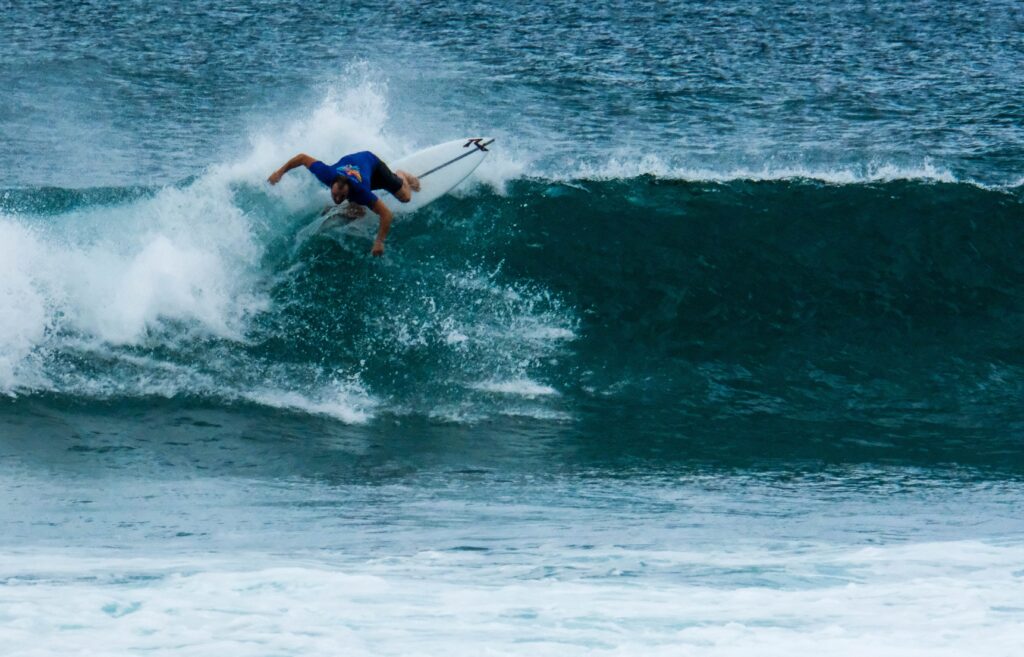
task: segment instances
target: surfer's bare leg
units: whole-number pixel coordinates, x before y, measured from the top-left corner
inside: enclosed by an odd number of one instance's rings
[[[395,197],[401,202],[406,203],[410,201],[412,193],[420,191],[421,187],[418,178],[407,172],[400,170],[394,173],[403,181],[402,188],[395,193]]]

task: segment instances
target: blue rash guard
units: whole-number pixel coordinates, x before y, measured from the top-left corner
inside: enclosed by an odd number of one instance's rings
[[[346,176],[349,180],[348,200],[365,206],[372,206],[379,199],[371,190],[371,179],[375,168],[381,161],[370,151],[363,151],[344,156],[331,166],[317,160],[309,166],[309,171],[319,179],[325,186],[330,187],[339,175]]]

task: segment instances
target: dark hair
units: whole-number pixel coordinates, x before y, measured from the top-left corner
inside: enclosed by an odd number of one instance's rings
[[[332,187],[334,183],[340,182],[344,185],[349,186],[351,182],[348,177],[342,174],[339,174],[332,183]]]

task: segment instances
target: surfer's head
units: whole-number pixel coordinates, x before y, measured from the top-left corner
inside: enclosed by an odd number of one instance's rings
[[[331,186],[331,192],[333,201],[337,204],[342,203],[348,196],[350,181],[345,175],[339,175],[333,182]]]

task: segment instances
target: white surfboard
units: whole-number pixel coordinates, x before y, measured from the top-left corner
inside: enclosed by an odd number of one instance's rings
[[[387,163],[393,171],[403,170],[420,178],[421,190],[413,193],[410,203],[402,203],[386,192],[376,192],[389,208],[394,212],[412,212],[439,198],[453,189],[473,172],[482,162],[489,152],[490,145],[494,142],[494,138],[466,138],[446,142]]]
[[[414,192],[409,203],[402,203],[385,190],[375,190],[375,194],[396,214],[412,212],[424,206],[449,192],[471,174],[487,156],[494,138],[465,138],[442,143],[387,163],[393,171],[403,170],[420,178],[421,190]],[[372,235],[377,229],[377,221],[358,221],[347,214],[348,201],[321,215],[298,233],[296,237],[296,247],[312,235],[338,231],[346,233]],[[364,210],[359,216],[377,218],[372,213]]]

